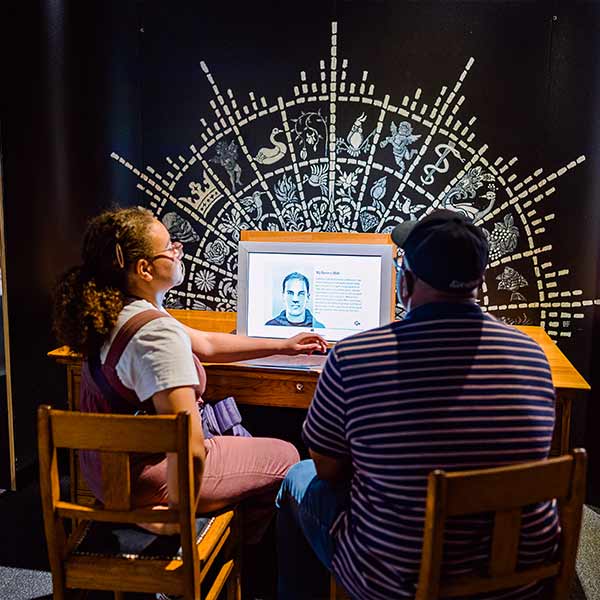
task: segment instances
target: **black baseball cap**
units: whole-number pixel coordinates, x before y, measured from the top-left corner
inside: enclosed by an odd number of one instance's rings
[[[410,271],[437,290],[455,292],[472,290],[482,283],[488,259],[488,242],[484,232],[469,219],[458,212],[440,208],[430,213],[418,221],[406,221],[396,226],[391,233],[392,239],[396,245],[403,249]]]

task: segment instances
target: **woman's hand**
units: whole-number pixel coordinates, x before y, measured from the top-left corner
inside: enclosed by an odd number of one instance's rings
[[[311,354],[314,352],[326,352],[327,348],[327,343],[322,337],[314,333],[300,333],[282,342],[281,354],[289,355],[306,354]]]

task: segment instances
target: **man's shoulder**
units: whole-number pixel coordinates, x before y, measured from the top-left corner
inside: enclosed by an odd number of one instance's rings
[[[543,350],[538,342],[526,333],[516,328],[515,326],[508,324],[492,315],[486,313],[484,316],[484,320],[489,329],[500,334],[504,337],[509,339],[516,344],[525,344],[529,346],[537,348],[543,353]]]
[[[396,342],[395,330],[400,322],[393,322],[388,324],[354,334],[337,342],[335,346],[335,351],[338,356],[342,356],[346,354],[351,355],[357,352],[367,352],[369,349]]]
[[[395,321],[379,327],[360,332],[337,342],[336,349],[337,356],[344,355],[347,351],[352,354],[358,351],[367,351],[371,348],[381,352],[387,347],[391,349],[399,343],[405,343],[412,339],[416,340],[424,336],[430,337],[433,329],[438,333],[447,328],[449,332],[456,329],[456,325],[460,323],[462,329],[474,328],[490,336],[502,338],[504,344],[525,347],[531,350],[537,350],[543,355],[543,350],[537,342],[527,334],[487,313],[481,313],[477,315],[472,315],[466,318],[462,316],[432,316],[428,318],[415,320],[409,319]],[[456,335],[462,336],[464,331]]]

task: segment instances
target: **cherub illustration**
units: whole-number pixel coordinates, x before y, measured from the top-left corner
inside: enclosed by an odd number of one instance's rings
[[[393,153],[396,163],[400,168],[400,172],[404,173],[405,167],[404,160],[411,160],[417,152],[416,148],[408,150],[408,146],[412,144],[419,139],[422,135],[413,135],[412,131],[412,127],[410,123],[406,121],[401,121],[398,126],[392,121],[390,127],[391,135],[386,138],[379,144],[382,149],[389,143],[392,145]]]
[[[225,140],[221,140],[215,145],[216,155],[210,159],[210,162],[217,163],[224,167],[229,176],[232,189],[235,193],[236,185],[241,184],[240,175],[241,177],[241,168],[237,161],[238,147],[233,139],[229,144],[229,146]]]

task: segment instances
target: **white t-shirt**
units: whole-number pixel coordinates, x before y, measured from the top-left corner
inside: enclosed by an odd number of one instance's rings
[[[150,398],[157,392],[174,387],[199,385],[199,380],[192,353],[191,340],[181,323],[174,318],[160,318],[146,323],[131,339],[125,348],[116,366],[116,373],[125,387],[134,390],[141,402]],[[101,363],[105,362],[110,346],[121,328],[132,316],[149,309],[157,308],[146,300],[135,300],[123,308],[108,341],[101,348],[100,357]],[[162,312],[167,312],[163,307]]]

